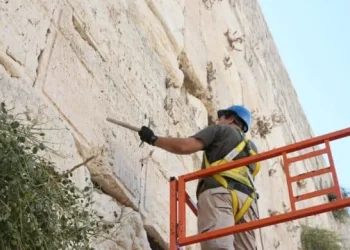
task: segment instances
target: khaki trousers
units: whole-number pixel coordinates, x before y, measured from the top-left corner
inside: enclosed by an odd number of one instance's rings
[[[198,200],[198,233],[202,233],[235,225],[233,212],[232,209],[232,198],[230,192],[226,189],[222,187],[208,189],[199,195]],[[201,245],[201,250],[256,250],[256,240],[254,231],[246,231],[244,232],[223,237],[202,242]],[[255,202],[253,202],[251,207],[237,224],[251,221],[257,219],[256,215],[257,213],[257,207]],[[239,210],[247,197],[247,195],[236,190],[239,202]]]

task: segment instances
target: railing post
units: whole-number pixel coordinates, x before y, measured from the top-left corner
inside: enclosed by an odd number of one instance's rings
[[[335,167],[333,157],[331,151],[329,140],[325,140],[325,144],[328,157],[329,162],[332,175],[333,181],[334,181],[334,185],[335,193],[337,197],[337,200],[339,200],[343,197],[342,196],[340,189],[340,186],[338,181],[338,177],[337,176]]]
[[[292,183],[290,173],[290,164],[288,160],[286,152],[283,152],[282,156],[283,158],[283,162],[286,178],[287,185],[289,196],[290,201],[291,211],[295,211],[296,210],[295,205],[295,198],[293,192]]]
[[[170,244],[170,250],[177,250],[177,237],[178,239],[177,230],[177,222],[178,224],[177,217],[177,191],[178,185],[177,181],[175,177],[171,177],[170,180]]]
[[[184,239],[186,236],[186,196],[185,185],[185,181],[183,177],[179,177],[178,184],[178,189],[179,213],[179,231],[178,233],[179,239]]]

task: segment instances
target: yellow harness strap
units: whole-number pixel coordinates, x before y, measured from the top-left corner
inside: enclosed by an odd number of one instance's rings
[[[238,209],[239,205],[238,196],[237,198],[237,193],[233,190],[228,189],[228,185],[227,181],[223,176],[229,177],[234,179],[253,188],[254,188],[253,184],[246,176],[242,175],[240,171],[235,171],[235,169],[242,169],[248,171],[250,171],[246,165],[242,167],[238,167],[234,169],[222,172],[218,174],[214,174],[213,177],[218,182],[231,193],[232,199],[232,205],[235,222],[236,223],[241,220],[241,219],[250,207],[252,203],[256,197],[256,193],[253,194],[254,199],[249,196],[245,201],[240,209]],[[250,139],[244,136],[244,140],[237,145],[225,158],[217,161],[211,164],[209,162],[205,153],[204,154],[204,159],[205,167],[207,168],[220,165],[228,162],[235,158],[239,153],[243,151]],[[260,170],[260,162],[258,162],[252,174],[254,178]],[[257,153],[250,148],[249,153],[250,155],[254,155]]]

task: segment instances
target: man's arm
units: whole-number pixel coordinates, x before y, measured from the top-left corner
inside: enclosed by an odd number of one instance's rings
[[[141,130],[139,131],[140,139],[146,142],[151,145],[156,146],[165,150],[172,153],[179,154],[190,154],[209,147],[213,142],[216,137],[219,130],[219,126],[210,126],[200,131],[196,134],[188,138],[159,137],[155,135],[153,131],[148,127],[142,126]]]
[[[172,153],[179,154],[190,154],[198,151],[203,149],[205,145],[203,141],[192,137],[188,138],[180,138],[162,137],[158,137],[158,139],[156,140],[154,145],[167,151]]]

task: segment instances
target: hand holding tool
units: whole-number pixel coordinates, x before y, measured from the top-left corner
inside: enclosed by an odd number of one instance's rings
[[[145,141],[149,144],[154,146],[154,142],[157,140],[157,136],[154,135],[153,131],[149,128],[151,123],[150,119],[148,127],[142,126],[144,127],[140,128],[137,127],[124,122],[120,121],[110,118],[106,118],[106,120],[112,123],[129,129],[133,131],[138,132],[139,136],[142,141],[139,146],[140,148]]]

